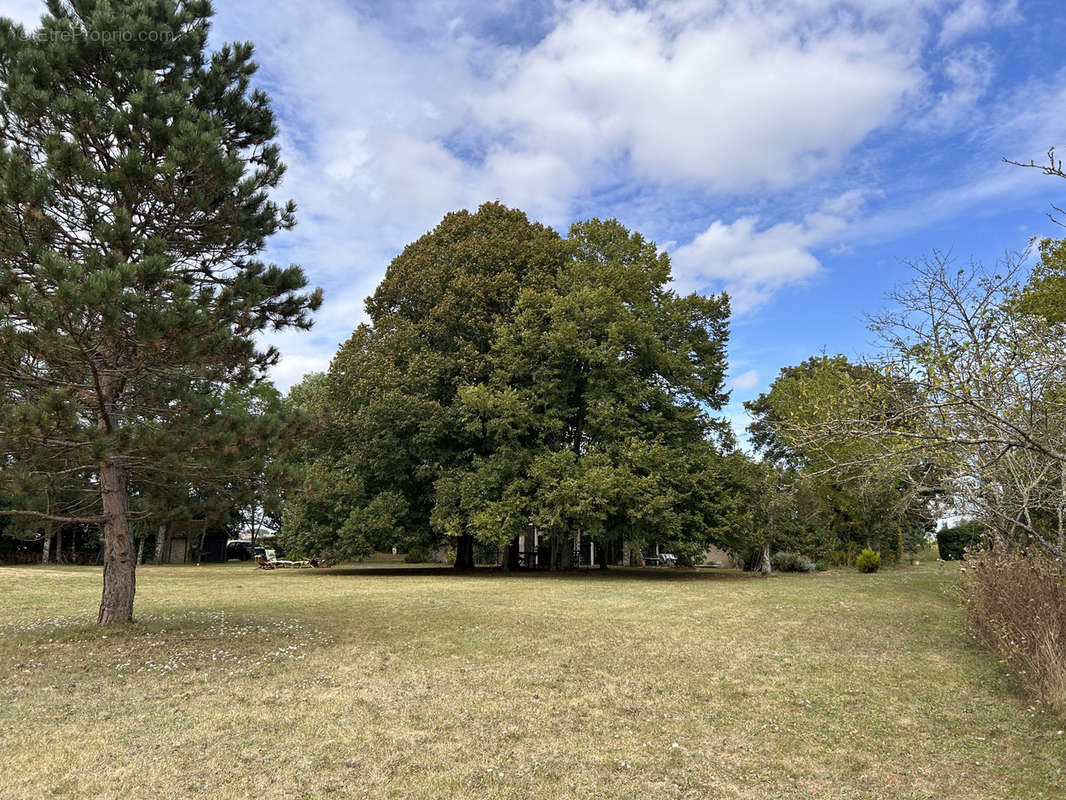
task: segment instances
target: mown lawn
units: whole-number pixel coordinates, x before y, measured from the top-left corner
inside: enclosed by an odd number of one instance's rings
[[[7,798],[690,798],[1066,798],[1066,722],[1029,708],[998,664],[969,642],[951,587],[957,573],[945,564],[864,575],[849,572],[756,579],[734,573],[665,571],[461,576],[434,570],[265,572],[236,565],[143,568],[138,572],[137,622],[122,631],[91,626],[101,582],[98,568],[0,568],[0,797]]]

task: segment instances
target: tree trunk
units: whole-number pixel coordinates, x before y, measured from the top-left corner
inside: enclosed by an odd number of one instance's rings
[[[455,565],[455,569],[462,570],[469,570],[474,569],[474,543],[473,536],[469,534],[462,534],[457,541],[457,548]]]
[[[145,542],[145,538],[143,537],[138,540],[137,550],[136,563],[138,565],[143,564],[143,558]]]
[[[103,590],[97,623],[105,625],[121,624],[132,620],[135,589],[135,550],[128,517],[128,500],[125,470],[111,458],[101,462],[99,476],[104,516],[104,563]]]
[[[519,554],[519,537],[515,536],[505,547],[503,562],[503,569],[506,571],[516,571],[520,567]]]
[[[42,564],[46,564],[49,562],[51,546],[52,535],[51,531],[47,531],[43,539]]]
[[[769,574],[772,572],[772,568],[770,554],[770,548],[771,546],[769,541],[763,542],[759,571],[765,574]]]
[[[63,551],[63,543],[62,528],[60,527],[56,529],[56,563],[61,564],[65,563]]]
[[[205,519],[203,526],[197,552],[197,559],[196,564],[198,567],[201,563],[206,533],[206,521]]]
[[[165,522],[157,527],[155,539],[155,544],[154,563],[159,564],[164,563],[165,549],[168,525]]]

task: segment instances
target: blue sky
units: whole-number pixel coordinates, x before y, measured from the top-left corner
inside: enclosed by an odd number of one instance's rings
[[[862,314],[882,308],[884,294],[907,275],[905,263],[937,248],[988,262],[1037,236],[1057,233],[1046,216],[1052,202],[1066,205],[1066,183],[1002,164],[1001,157],[1038,158],[1053,144],[1066,151],[1066,4],[1058,0],[649,0],[642,2],[368,2],[317,0],[289,3],[217,2],[212,41],[251,40],[256,44],[260,86],[272,95],[280,120],[280,140],[289,170],[282,193],[299,205],[299,227],[272,242],[271,258],[301,264],[327,297],[314,331],[274,336],[284,356],[274,378],[285,389],[308,371],[321,370],[363,316],[363,302],[400,248],[434,226],[446,212],[497,199],[559,229],[587,216],[616,217],[670,253],[679,291],[729,291],[735,299],[730,374],[735,424],[745,425],[740,404],[768,386],[779,369],[823,350],[855,356],[870,349]],[[0,13],[32,23],[41,5],[29,0],[0,0]]]

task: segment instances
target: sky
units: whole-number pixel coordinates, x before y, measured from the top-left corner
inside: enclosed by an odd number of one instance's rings
[[[322,370],[364,316],[364,303],[397,253],[453,211],[496,199],[564,232],[572,222],[593,217],[616,218],[669,253],[678,292],[730,292],[733,308],[727,414],[739,430],[747,424],[741,403],[766,390],[780,369],[823,351],[857,357],[874,347],[863,316],[886,307],[885,294],[908,277],[908,263],[940,249],[964,264],[1022,250],[1034,236],[1062,235],[1048,218],[1053,202],[1066,207],[1066,182],[1004,164],[1002,158],[1041,160],[1054,144],[1066,152],[1066,3],[1056,0],[650,0],[639,2],[303,0],[299,3],[217,0],[210,43],[251,40],[260,66],[255,83],[272,96],[287,173],[279,195],[298,204],[298,226],[272,239],[268,259],[301,265],[326,298],[313,330],[272,335],[283,356],[272,377],[285,390],[308,372]],[[0,13],[32,25],[43,4],[29,0],[0,0]]]

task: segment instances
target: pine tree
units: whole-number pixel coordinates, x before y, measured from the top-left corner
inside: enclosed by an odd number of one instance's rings
[[[223,392],[254,385],[279,356],[273,348],[256,348],[255,335],[268,328],[310,327],[309,313],[321,303],[320,291],[308,292],[301,268],[269,266],[257,259],[270,235],[294,225],[294,206],[269,199],[283,174],[269,99],[249,85],[255,70],[250,43],[227,45],[208,55],[205,49],[212,8],[204,1],[145,0],[117,3],[94,0],[52,0],[35,33],[0,19],[0,360],[0,452],[4,482],[16,497],[31,497],[38,485],[61,481],[81,487],[81,507],[63,512],[23,507],[2,512],[58,521],[98,523],[104,530],[104,582],[98,622],[111,625],[132,619],[136,555],[131,531],[130,486],[166,488],[195,474],[204,483],[239,452],[243,433],[226,410]]]

